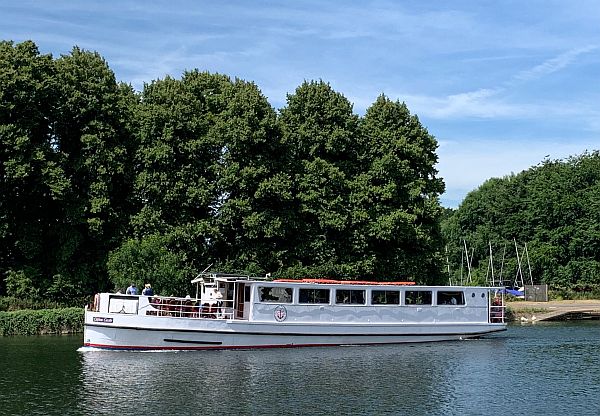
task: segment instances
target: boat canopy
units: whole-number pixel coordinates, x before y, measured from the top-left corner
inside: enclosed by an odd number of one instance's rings
[[[244,281],[253,280],[266,280],[270,276],[263,277],[244,275],[238,274],[216,273],[200,273],[197,277],[190,281],[192,284],[201,283],[208,281],[222,280],[223,281],[236,281],[240,280]]]
[[[327,284],[354,285],[388,285],[392,286],[405,285],[415,285],[415,282],[405,281],[387,282],[389,281],[364,281],[344,280],[322,279],[275,279],[274,282],[297,283]]]

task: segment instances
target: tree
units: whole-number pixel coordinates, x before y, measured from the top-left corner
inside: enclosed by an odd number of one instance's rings
[[[106,256],[124,234],[124,224],[129,212],[127,198],[130,189],[131,149],[136,145],[131,139],[131,113],[136,103],[131,88],[118,84],[105,61],[97,54],[74,48],[71,54],[54,61],[50,55],[40,55],[34,43],[26,42],[15,46],[8,41],[0,45],[2,106],[0,113],[2,166],[1,173],[2,200],[0,204],[2,223],[2,246],[6,248],[0,256],[0,268],[11,271],[11,288],[15,276],[21,276],[41,295],[63,297],[75,287],[81,292],[92,292],[106,286]]]
[[[278,115],[254,83],[196,70],[185,72],[180,80],[169,77],[146,84],[140,95],[118,81],[101,55],[74,47],[71,53],[57,59],[39,53],[34,43],[1,42],[0,51],[0,270],[7,275],[0,285],[0,294],[9,289],[16,294],[57,298],[124,285],[131,278],[141,284],[149,269],[165,291],[185,288],[188,279],[211,263],[222,271],[275,272],[281,275],[382,279],[404,277],[423,281],[434,274],[440,209],[437,197],[444,185],[435,175],[436,141],[403,104],[380,97],[363,119],[353,114],[351,102],[322,81],[303,82]]]
[[[156,294],[160,294],[165,296],[182,294],[189,290],[190,272],[185,260],[185,253],[169,249],[170,242],[167,237],[155,234],[146,236],[141,239],[128,239],[117,249],[110,253],[107,266],[110,280],[114,286],[113,289],[120,290],[124,293],[125,288],[134,282],[140,287],[145,283],[151,282]]]
[[[216,125],[220,154],[218,163],[217,186],[221,199],[216,216],[216,223],[219,230],[214,252],[228,254],[220,257],[220,267],[230,270],[246,270],[251,268],[260,273],[276,270],[287,261],[287,254],[284,249],[291,196],[291,180],[282,159],[287,150],[281,142],[274,110],[255,85],[241,80],[236,80],[225,108],[219,115]]]
[[[55,67],[51,55],[41,55],[33,42],[25,42],[15,45],[11,42],[0,42],[0,269],[2,273],[13,271],[9,276],[20,276],[30,286],[41,287],[44,283],[39,280],[52,274],[53,257],[47,250],[54,242],[52,237],[57,226],[59,203],[68,186],[62,166],[62,157],[56,150],[55,133],[52,128],[53,105],[56,101]],[[0,283],[0,294],[4,290]]]
[[[283,143],[288,151],[284,156],[291,181],[291,200],[286,246],[289,256],[287,267],[322,266],[312,271],[308,268],[305,272],[309,274],[318,273],[334,277],[357,277],[357,270],[353,270],[348,261],[352,255],[350,229],[349,182],[358,167],[357,150],[358,117],[352,113],[352,105],[344,96],[336,92],[325,82],[303,82],[288,99],[287,106],[280,111],[280,121]]]
[[[353,215],[355,250],[361,254],[364,273],[373,277],[390,279],[405,278],[431,283],[439,273],[439,253],[442,241],[438,222],[443,213],[437,196],[445,190],[441,179],[436,177],[437,142],[420,123],[417,117],[412,115],[404,103],[393,102],[382,94],[366,112],[361,124],[361,143],[360,174],[356,176],[352,184],[351,204],[354,208]]]
[[[508,285],[513,279],[517,264],[513,238],[522,246],[527,242],[530,264],[534,281],[538,283],[547,283],[555,288],[576,289],[600,284],[600,218],[598,211],[600,198],[600,155],[597,151],[562,160],[546,160],[538,165],[516,175],[490,179],[476,190],[468,194],[464,201],[451,217],[444,221],[443,229],[450,246],[456,243],[457,238],[466,238],[475,251],[474,266],[482,274],[487,266],[487,247],[490,242],[498,247],[506,245],[511,248],[506,252],[512,253],[504,266]]]
[[[131,221],[134,236],[141,240],[150,235],[160,235],[166,239],[169,249],[183,253],[183,258],[190,270],[203,270],[207,264],[215,262],[212,251],[218,232],[214,218],[220,207],[222,197],[217,189],[218,163],[221,152],[221,143],[219,121],[232,93],[232,84],[228,77],[196,71],[184,73],[181,81],[169,77],[146,85],[142,94],[139,116],[140,124],[139,138],[140,145],[136,155],[136,173],[134,194],[137,210]]]
[[[63,158],[65,175],[69,182],[69,188],[62,205],[61,220],[62,224],[56,237],[59,242],[57,253],[56,273],[70,277],[74,284],[84,290],[93,291],[107,287],[106,264],[108,252],[119,245],[126,232],[128,218],[132,211],[130,198],[132,183],[133,154],[136,147],[132,121],[137,102],[131,87],[117,82],[107,63],[98,53],[85,51],[75,47],[69,55],[63,56],[56,61],[58,94],[54,126],[56,148]],[[97,276],[105,276],[100,281]]]

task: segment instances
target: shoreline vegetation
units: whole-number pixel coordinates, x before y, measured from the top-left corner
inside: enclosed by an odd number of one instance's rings
[[[26,335],[65,334],[83,333],[84,309],[79,307],[70,307],[68,308],[32,310],[0,311],[0,336]]]
[[[48,335],[75,334],[83,332],[83,322],[84,308],[78,307],[69,307],[65,308],[45,309],[34,310],[28,309],[9,311],[0,311],[0,336],[31,335]],[[535,322],[535,317],[561,309],[569,309],[573,310],[586,308],[600,310],[600,300],[568,300],[541,302],[513,301],[507,303],[507,322]]]

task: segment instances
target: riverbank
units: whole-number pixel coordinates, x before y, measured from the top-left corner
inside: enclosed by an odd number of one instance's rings
[[[600,300],[563,300],[559,301],[538,302],[522,301],[507,302],[507,306],[510,310],[512,320],[519,321],[525,321],[530,322],[534,321],[542,315],[557,312],[566,312],[570,311],[575,312],[594,310],[600,310]]]
[[[0,335],[4,336],[19,335],[61,334],[74,333],[78,333],[83,332],[84,308],[71,307],[71,308],[34,310],[24,310],[5,312],[0,312]]]
[[[0,312],[0,336],[21,335],[60,334],[71,334],[83,332],[83,318],[84,312],[83,308],[62,308],[58,309],[27,310]],[[507,302],[508,311],[507,318],[514,321],[520,321],[533,322],[545,314],[560,311],[573,311],[600,310],[600,300],[565,300],[561,301],[537,302],[523,301]]]

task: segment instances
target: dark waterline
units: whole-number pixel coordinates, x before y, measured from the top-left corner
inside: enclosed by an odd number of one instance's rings
[[[187,352],[78,352],[82,336],[9,337],[0,339],[0,415],[126,415],[141,414],[188,415],[213,414],[276,415],[297,414],[326,415],[330,414],[483,415],[525,414],[532,415],[600,415],[600,322],[575,322],[511,327],[504,333],[491,338],[467,341],[370,347],[346,347],[267,350]]]

